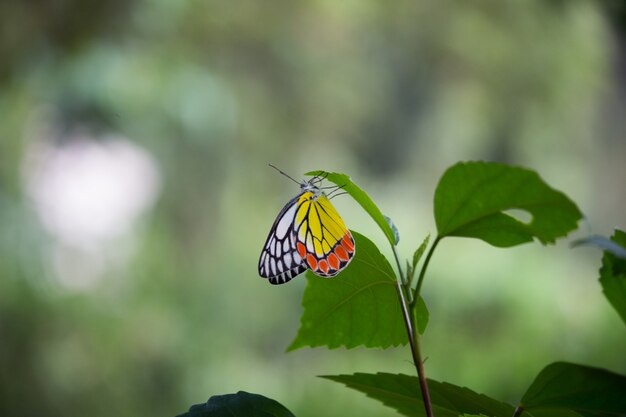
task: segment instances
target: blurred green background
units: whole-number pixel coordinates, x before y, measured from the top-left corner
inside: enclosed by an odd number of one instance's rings
[[[400,253],[407,258],[433,228],[432,199],[438,177],[458,160],[485,159],[529,166],[577,202],[586,217],[577,233],[552,247],[530,244],[503,251],[469,239],[445,240],[435,255],[423,291],[432,316],[423,341],[427,375],[515,403],[542,366],[560,359],[626,372],[624,325],[602,296],[596,277],[601,255],[592,249],[569,249],[570,239],[626,227],[626,13],[622,2],[519,0],[330,1],[93,0],[0,1],[0,416],[172,416],[213,395],[246,390],[277,399],[299,416],[394,416],[393,410],[315,375],[358,372],[414,372],[407,348],[384,350],[307,349],[283,353],[298,329],[304,278],[276,288],[257,276],[257,258],[276,213],[299,189],[266,165],[271,161],[297,178],[310,169],[348,172],[401,230]],[[389,255],[383,234],[348,196],[333,200],[349,227],[368,235]]]

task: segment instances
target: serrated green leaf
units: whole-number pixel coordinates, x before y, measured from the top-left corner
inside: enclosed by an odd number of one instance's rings
[[[289,410],[276,401],[258,394],[254,394],[242,391],[240,391],[235,394],[218,395],[210,397],[207,403],[194,405],[187,412],[177,417],[295,417]]]
[[[411,268],[410,267],[409,281],[410,281],[414,274],[416,270],[416,267],[420,260],[428,245],[430,237],[429,233],[424,239],[421,244],[415,252],[413,256]]]
[[[600,270],[600,283],[603,289],[605,296],[626,324],[626,259],[616,256],[615,251],[605,251],[602,260],[602,266]],[[622,248],[626,248],[626,233],[617,229],[611,238],[611,242]]]
[[[415,320],[419,334],[423,334],[427,326],[429,319],[429,312],[423,299],[420,294],[415,301],[415,310],[414,308],[415,316]]]
[[[434,204],[435,218],[439,237],[452,236],[477,238],[497,247],[508,247],[532,241],[534,237],[544,244],[551,243],[575,229],[582,216],[578,208],[565,194],[550,187],[542,180],[536,172],[523,168],[488,162],[468,162],[457,164],[449,168],[440,180],[435,193]],[[520,209],[532,215],[530,223],[525,223],[506,213],[510,209]]]
[[[360,345],[384,348],[408,343],[397,292],[395,274],[390,264],[371,241],[359,233],[352,231],[355,242],[355,255],[349,266],[333,279],[324,279],[307,271],[307,286],[304,293],[302,303],[304,310],[301,320],[301,326],[295,339],[289,347],[288,351],[307,346],[326,346],[332,349],[341,346],[352,348]]]
[[[387,238],[391,245],[395,245],[396,241],[396,237],[392,229],[387,222],[384,215],[368,195],[359,187],[354,183],[348,175],[340,173],[328,172],[319,170],[308,172],[304,175],[315,176],[321,176],[339,186],[356,200],[379,226]]]
[[[409,417],[426,417],[425,410],[417,377],[400,374],[379,373],[375,374],[358,373],[351,375],[321,376],[327,379],[342,383],[375,399]],[[460,387],[447,383],[443,383],[428,379],[428,386],[434,415],[438,417],[457,417],[462,413],[477,414],[483,414],[495,417],[511,417],[514,409],[511,405],[503,403],[472,391],[468,388]]]
[[[550,364],[540,372],[522,398],[522,404],[525,410],[531,413],[535,410],[550,408],[564,408],[575,412],[584,417],[612,417],[626,415],[626,376],[613,373],[602,369],[562,362]]]

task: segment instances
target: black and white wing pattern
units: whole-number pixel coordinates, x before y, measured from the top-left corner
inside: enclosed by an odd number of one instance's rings
[[[260,277],[267,278],[271,284],[283,284],[289,281],[296,276],[307,270],[307,267],[299,253],[296,246],[297,240],[294,225],[300,194],[288,202],[283,208],[277,217],[269,233],[268,237],[261,253],[258,268]]]

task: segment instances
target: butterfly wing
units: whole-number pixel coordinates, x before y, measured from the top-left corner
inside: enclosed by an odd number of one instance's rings
[[[298,204],[296,205],[294,229],[296,233],[296,246],[297,252],[307,266],[316,274],[323,277],[334,277],[349,264],[355,252],[354,239],[336,210],[327,197],[323,195],[314,198],[313,192],[306,192],[298,196]]]
[[[283,284],[305,271],[307,267],[302,258],[297,250],[297,245],[296,233],[294,227],[294,221],[298,206],[300,195],[298,195],[284,206],[273,224],[260,256],[258,269],[260,277],[268,278],[270,283],[275,284]]]

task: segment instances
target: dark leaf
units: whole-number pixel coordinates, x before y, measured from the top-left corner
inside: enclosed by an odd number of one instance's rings
[[[549,365],[540,372],[531,385],[522,399],[522,406],[529,412],[549,408],[563,408],[571,410],[585,417],[607,417],[626,416],[626,376],[613,373],[606,370],[568,363],[559,362]]]
[[[295,417],[289,410],[276,401],[263,396],[242,391],[240,391],[235,394],[218,395],[210,397],[207,403],[194,405],[185,413],[177,417]]]

